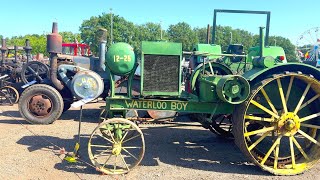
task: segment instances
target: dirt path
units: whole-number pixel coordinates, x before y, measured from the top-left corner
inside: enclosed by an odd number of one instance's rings
[[[274,176],[264,172],[247,161],[232,141],[227,141],[216,136],[209,131],[203,128],[197,123],[189,122],[186,117],[179,118],[177,124],[159,125],[142,125],[143,132],[145,136],[146,146],[146,152],[144,158],[139,166],[126,175],[116,176],[101,175],[92,167],[85,163],[80,163],[70,164],[62,160],[64,155],[59,155],[59,147],[63,147],[68,151],[72,151],[75,143],[78,126],[79,113],[78,109],[72,109],[63,114],[61,118],[53,124],[44,126],[42,125],[30,125],[21,118],[17,110],[17,105],[13,106],[0,106],[0,145],[1,149],[0,154],[0,179],[116,179],[173,179],[177,180],[182,179],[284,179],[296,180],[305,179],[311,180],[320,178],[319,172],[320,168],[320,163],[311,170],[301,175],[289,177],[284,177]],[[87,154],[87,143],[88,137],[97,125],[97,120],[100,112],[98,108],[104,104],[92,104],[86,105],[83,114],[83,121],[80,154],[82,160],[89,162]]]

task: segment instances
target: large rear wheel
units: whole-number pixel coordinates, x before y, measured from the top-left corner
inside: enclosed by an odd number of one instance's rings
[[[236,144],[245,155],[264,170],[277,175],[292,175],[299,174],[312,167],[320,159],[320,103],[319,99],[320,95],[320,84],[318,80],[310,76],[299,74],[290,73],[286,74],[282,74],[266,79],[259,84],[255,85],[248,100],[237,107],[233,115],[233,130]]]

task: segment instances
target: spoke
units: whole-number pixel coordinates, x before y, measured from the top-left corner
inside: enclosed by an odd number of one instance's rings
[[[125,146],[127,147],[123,147],[121,148],[130,149],[141,149],[143,147],[133,146]]]
[[[293,84],[294,76],[291,76],[288,88],[286,95],[286,101],[287,103],[291,92],[292,84]]]
[[[279,79],[278,77],[277,82],[278,86],[281,99],[283,107],[284,112],[287,113],[288,111],[284,95],[283,90],[281,83],[280,77]]]
[[[127,139],[124,141],[122,142],[124,143],[136,138],[142,135],[139,134],[137,135]]]
[[[292,168],[295,169],[295,165],[296,167],[295,162],[295,157],[293,143],[293,136],[291,136],[289,137],[290,149],[292,161]]]
[[[117,163],[118,155],[115,156],[114,171],[115,169],[116,171]]]
[[[292,136],[292,140],[297,147],[298,149],[299,150],[306,160],[310,160],[309,159],[307,155],[302,148],[295,138]]]
[[[277,169],[278,165],[279,150],[280,142],[279,140],[279,142],[276,146],[274,156],[275,157],[274,160],[274,169]]]
[[[261,91],[263,95],[267,101],[273,112],[278,115],[278,113],[271,101],[265,90],[262,88]]]
[[[254,105],[267,113],[272,116],[276,118],[277,120],[279,117],[279,116],[265,107],[259,103],[253,100],[249,101]]]
[[[111,133],[110,129],[107,129],[110,134],[111,138],[112,138],[113,142],[116,142],[114,138],[112,133]]]
[[[129,151],[122,147],[122,151],[123,150],[135,159],[138,160],[138,158],[129,152]]]
[[[91,144],[90,146],[93,147],[98,147],[109,148],[113,146],[98,145]]]
[[[120,142],[121,144],[127,135],[129,131],[129,129],[124,135]]]
[[[264,165],[264,164],[272,152],[276,146],[280,144],[280,141],[282,137],[282,135],[280,135],[273,144],[269,150],[266,154],[264,158],[262,159],[261,164]]]
[[[298,103],[295,109],[294,114],[298,114],[297,113],[299,110],[301,106],[301,105],[303,102],[305,98],[305,97],[309,90],[311,86],[311,83],[309,83],[306,88],[301,97],[299,102]]]
[[[320,126],[316,125],[309,124],[301,123],[300,126],[307,127],[311,128],[320,129]]]
[[[246,114],[245,119],[251,120],[262,121],[268,122],[272,122],[275,120],[272,118],[268,118],[253,116],[247,115]]]
[[[108,149],[106,150],[104,150],[100,152],[100,153],[93,156],[94,158],[100,156],[100,155],[104,155],[105,152],[106,154],[106,152],[111,150]]]
[[[270,132],[265,132],[261,137],[252,144],[250,146],[248,149],[250,151],[264,139]]]
[[[319,146],[320,146],[320,143],[312,137],[307,134],[301,130],[299,128],[298,132],[302,135],[308,139],[312,142]]]
[[[320,116],[320,112],[318,112],[318,113],[310,115],[300,119],[300,122],[303,122],[317,117]]]
[[[112,143],[116,143],[106,137],[100,134],[96,134],[99,136],[111,143],[114,144]]]
[[[299,110],[303,109],[305,107],[310,104],[314,101],[320,97],[320,94],[318,94],[316,95],[309,100],[303,104],[301,106]]]
[[[124,158],[120,152],[120,156],[128,171],[130,171],[130,170],[127,163],[126,162]]]
[[[246,137],[250,137],[249,136],[261,133],[268,132],[276,129],[274,128],[276,127],[267,127],[269,128],[265,128],[249,132],[244,133],[245,138]]]
[[[112,153],[111,153],[105,162],[102,167],[104,168],[106,164],[110,159],[112,157]]]

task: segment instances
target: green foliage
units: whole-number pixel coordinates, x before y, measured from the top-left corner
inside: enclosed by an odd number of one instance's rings
[[[110,34],[111,30],[111,14],[107,14],[103,13],[103,14],[97,17],[92,17],[88,20],[84,20],[80,27],[81,37],[81,38],[85,43],[90,44],[93,53],[97,54],[98,52],[99,42],[99,38],[97,35],[97,31],[99,28],[103,28],[108,30],[109,37],[108,35],[107,40],[107,47],[110,47],[111,43],[111,38]],[[125,20],[124,18],[117,15],[112,15],[113,23],[112,33],[113,35],[113,42],[126,42],[130,44],[137,44],[134,42],[135,36],[135,32],[137,28],[133,23]]]
[[[46,37],[45,35],[41,35],[33,34],[34,35],[16,36],[15,36],[7,40],[7,46],[15,46],[13,45],[21,46],[25,46],[25,42],[27,38],[28,39],[30,40],[30,44],[32,48],[32,49],[31,53],[33,54],[42,53],[46,55],[48,55],[48,53],[46,51]]]
[[[63,42],[67,43],[71,43],[76,41],[81,42],[81,35],[77,33],[73,33],[69,31],[64,31],[66,32],[60,32],[58,33],[62,36]]]
[[[286,38],[279,36],[271,36],[269,39],[269,45],[274,45],[279,46],[283,48],[286,54],[286,57],[289,62],[298,62],[295,51],[295,47],[288,38]]]
[[[167,32],[168,33],[169,41],[182,43],[183,49],[183,50],[187,51],[191,51],[193,46],[199,42],[199,40],[195,31],[192,30],[190,25],[184,22],[180,22],[175,25],[170,25]]]

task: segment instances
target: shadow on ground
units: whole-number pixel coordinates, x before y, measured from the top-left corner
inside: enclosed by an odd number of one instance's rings
[[[227,140],[217,137],[207,130],[204,130],[197,128],[190,129],[178,127],[173,124],[169,126],[144,127],[142,131],[144,133],[146,145],[146,150],[144,158],[140,164],[144,166],[172,165],[180,167],[195,169],[200,170],[227,173],[262,175],[269,175],[247,161],[244,156],[235,145],[232,140]],[[53,149],[52,144],[48,143],[49,141],[72,152],[76,140],[76,136],[74,139],[62,139],[57,137],[47,136],[25,136],[17,142],[18,144],[27,145],[30,152],[44,148]],[[56,169],[70,172],[92,174],[100,174],[94,170],[96,169],[85,163],[80,162],[75,164],[70,164],[63,160],[62,162],[55,165]],[[79,153],[82,160],[91,164],[88,158],[87,145],[89,134],[82,135],[81,146]],[[54,152],[59,156],[59,152],[58,148],[54,148]]]

